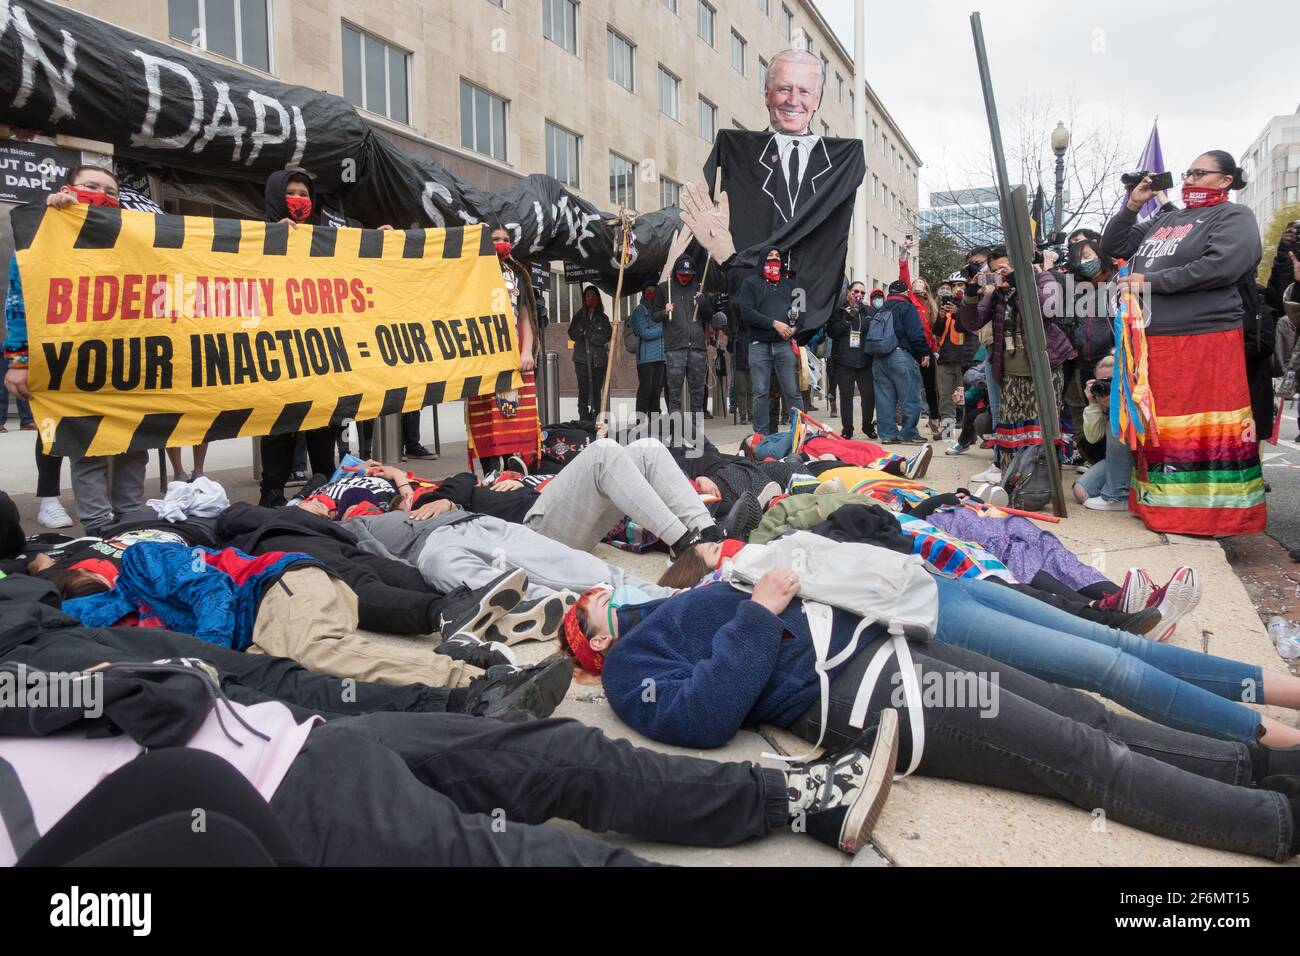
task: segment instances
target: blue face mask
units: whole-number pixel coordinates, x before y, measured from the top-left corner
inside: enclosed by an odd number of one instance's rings
[[[616,622],[616,612],[625,607],[641,605],[650,602],[653,598],[640,589],[633,586],[623,585],[613,590],[607,605],[606,614],[610,633],[617,636],[620,630]]]
[[[1101,267],[1101,263],[1100,259],[1081,260],[1077,267],[1079,272],[1083,277],[1091,279],[1095,277],[1100,271]]]

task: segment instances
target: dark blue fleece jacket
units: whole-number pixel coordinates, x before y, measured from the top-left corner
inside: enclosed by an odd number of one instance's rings
[[[604,690],[614,712],[631,727],[660,742],[686,747],[711,748],[726,745],[740,728],[765,723],[786,727],[819,698],[811,634],[798,598],[779,617],[752,601],[747,593],[720,582],[641,607],[645,617],[633,626],[624,612],[620,612],[620,638],[606,656],[603,675]],[[852,615],[836,611],[832,631],[831,656],[847,645],[857,621]],[[879,626],[866,629],[859,642],[862,648],[884,631]]]

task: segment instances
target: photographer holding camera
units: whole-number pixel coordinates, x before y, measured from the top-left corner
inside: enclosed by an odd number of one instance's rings
[[[1088,509],[1103,511],[1127,511],[1128,492],[1133,464],[1133,455],[1127,445],[1112,434],[1109,422],[1110,393],[1113,386],[1114,360],[1113,354],[1107,354],[1095,363],[1095,378],[1089,378],[1084,387],[1087,403],[1082,418],[1082,435],[1088,442],[1105,446],[1105,455],[1074,482],[1073,491],[1076,500]]]
[[[1155,194],[1152,175],[1147,175],[1132,189],[1126,205],[1106,223],[1101,250],[1112,257],[1129,260],[1132,274],[1119,280],[1120,289],[1143,297],[1149,383],[1157,415],[1158,444],[1151,439],[1138,450],[1135,510],[1150,530],[1197,535],[1244,534],[1264,531],[1267,519],[1263,480],[1247,379],[1242,325],[1248,297],[1253,299],[1255,271],[1261,257],[1258,224],[1247,206],[1228,202],[1229,191],[1245,187],[1243,172],[1229,153],[1215,149],[1199,155],[1181,179],[1184,208],[1163,212],[1140,224],[1137,213]]]

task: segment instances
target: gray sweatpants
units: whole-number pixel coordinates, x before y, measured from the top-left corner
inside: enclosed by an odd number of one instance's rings
[[[681,540],[688,528],[696,531],[713,525],[713,519],[666,447],[658,439],[642,438],[624,447],[607,437],[592,442],[546,485],[523,522],[530,529],[581,551],[590,550],[625,515],[669,545]]]
[[[485,585],[505,570],[517,567],[526,571],[530,582],[524,598],[531,600],[546,597],[560,590],[579,592],[605,582],[616,587],[626,584],[640,588],[655,598],[671,596],[675,592],[641,580],[587,552],[576,550],[517,524],[486,515],[479,515],[472,519],[438,527],[429,533],[416,564],[426,582],[437,590],[448,592],[463,584],[472,590]]]
[[[148,451],[141,450],[117,455],[72,458],[70,468],[76,515],[85,529],[99,529],[112,522],[115,516],[123,516],[143,508],[145,475],[148,462]]]

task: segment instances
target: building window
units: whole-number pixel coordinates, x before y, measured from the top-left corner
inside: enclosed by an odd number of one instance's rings
[[[632,210],[636,206],[635,193],[635,164],[630,160],[611,152],[609,158],[610,200],[611,204],[620,204]]]
[[[731,55],[733,68],[742,75],[746,75],[746,40],[733,30],[731,34]]]
[[[572,54],[577,55],[577,0],[542,0],[543,8],[543,31],[544,37],[554,42]]]
[[[717,107],[702,96],[699,99],[699,135],[710,142],[714,141],[717,125]]]
[[[783,4],[781,10],[781,29],[784,39],[788,41],[792,41],[793,27],[793,16],[789,9]]]
[[[662,0],[664,6],[668,8],[672,13],[677,14],[678,12],[678,0]]]
[[[873,146],[879,142],[879,128],[877,123],[873,120],[872,125],[872,140]]]
[[[878,227],[872,227],[873,238],[872,243],[874,249],[878,251],[880,250],[880,236]]]
[[[609,79],[631,92],[634,92],[634,48],[633,44],[610,28],[607,31],[607,70]]]
[[[499,7],[500,8],[504,9],[504,0],[488,0],[488,2]]]
[[[460,82],[460,97],[462,146],[490,156],[502,162],[507,162],[506,143],[506,101],[499,97],[463,79]]]
[[[874,174],[872,176],[872,197],[878,199],[879,197],[879,178]]]
[[[710,46],[714,46],[716,10],[704,0],[699,0],[698,13],[698,23],[697,30],[699,37],[707,42]]]
[[[758,61],[759,69],[759,81],[760,89],[765,90],[766,88],[768,68],[768,63],[760,57]]]
[[[548,175],[567,185],[577,188],[580,186],[579,177],[579,154],[580,136],[546,120],[545,127],[546,169]]]
[[[823,121],[820,125],[821,125],[821,136],[825,138],[830,137],[830,130],[828,124]]]
[[[850,111],[854,116],[856,125],[856,105],[854,92],[850,89],[849,96],[849,105]]]
[[[661,175],[660,180],[660,208],[670,208],[679,206],[680,202],[681,184]]]
[[[344,97],[350,102],[371,112],[385,116],[402,123],[409,123],[408,68],[409,54],[345,23],[342,27],[342,56]]]
[[[836,72],[835,77],[837,100],[841,105],[844,101],[845,86],[843,76]]]
[[[658,86],[659,110],[675,120],[679,120],[679,104],[680,80],[660,65],[658,69]]]
[[[169,35],[185,42],[267,72],[271,70],[270,57],[269,0],[168,0]]]

